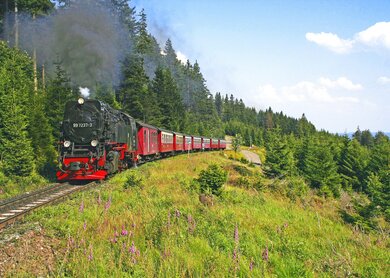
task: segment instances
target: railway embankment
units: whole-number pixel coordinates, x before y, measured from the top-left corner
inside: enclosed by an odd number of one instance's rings
[[[370,234],[345,224],[338,211],[350,201],[346,196],[343,200],[325,199],[314,194],[309,190],[298,190],[287,180],[270,180],[263,176],[260,168],[229,159],[229,155],[221,152],[187,154],[146,164],[119,174],[99,186],[77,194],[67,201],[51,206],[40,208],[25,218],[19,226],[12,226],[0,234],[0,276],[77,276],[108,277],[140,276],[144,277],[209,276],[241,276],[246,277],[279,276],[290,277],[313,276],[356,276],[385,277],[390,275],[387,248],[389,241],[385,234]],[[217,177],[208,170],[210,165],[217,165],[218,172],[226,173],[228,179],[216,194],[202,192],[198,180],[202,174],[212,185]]]

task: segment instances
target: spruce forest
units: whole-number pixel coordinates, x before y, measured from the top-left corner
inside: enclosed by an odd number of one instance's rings
[[[118,0],[93,0],[97,14],[107,11],[116,20],[107,27],[118,30],[118,34],[110,39],[118,44],[110,48],[97,49],[95,44],[89,48],[94,56],[68,53],[84,46],[80,38],[63,37],[64,41],[78,41],[72,50],[63,49],[53,53],[42,49],[39,40],[45,32],[57,32],[53,27],[72,19],[71,15],[76,9],[82,14],[83,6],[78,6],[80,1],[65,0],[53,2],[46,0],[7,0],[1,3],[0,14],[0,198],[6,198],[55,180],[55,172],[57,168],[57,147],[60,134],[60,126],[66,101],[77,99],[80,95],[80,87],[88,87],[92,98],[101,100],[143,122],[170,130],[191,134],[222,138],[227,134],[244,146],[257,146],[264,155],[262,169],[267,178],[281,182],[297,194],[304,194],[309,190],[326,200],[336,200],[347,194],[353,199],[353,209],[340,211],[341,216],[345,223],[369,233],[375,233],[387,229],[390,218],[390,139],[382,132],[373,133],[358,128],[351,138],[342,134],[334,134],[316,128],[304,114],[297,119],[276,111],[270,107],[264,111],[249,106],[229,92],[210,92],[198,62],[181,62],[177,57],[173,43],[168,39],[164,45],[159,45],[156,38],[148,30],[147,15],[144,10],[137,12],[130,1]],[[55,38],[54,34],[45,34]]]

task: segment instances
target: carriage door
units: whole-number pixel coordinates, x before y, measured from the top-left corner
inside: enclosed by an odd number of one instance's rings
[[[146,139],[147,137],[146,141],[147,139],[147,152],[150,153],[150,136],[149,135],[150,131],[151,130],[147,129]]]
[[[148,130],[146,129],[144,129],[143,139],[144,143],[143,141],[144,145],[144,151],[147,153],[149,153],[149,145]]]

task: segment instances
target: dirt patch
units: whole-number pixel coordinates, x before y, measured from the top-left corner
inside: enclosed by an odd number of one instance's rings
[[[257,165],[261,165],[261,161],[259,155],[256,154],[256,153],[246,150],[242,150],[241,152],[249,162],[251,162]]]
[[[13,231],[11,230],[3,231],[0,240],[0,277],[31,276],[43,276],[54,275],[57,261],[63,256],[62,254],[61,241],[46,235],[44,230],[37,226],[23,231]]]

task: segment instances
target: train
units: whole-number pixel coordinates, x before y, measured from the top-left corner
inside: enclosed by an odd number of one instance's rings
[[[114,109],[102,101],[80,97],[78,100],[70,101],[65,104],[64,116],[61,128],[61,136],[59,144],[59,168],[56,174],[58,182],[73,181],[90,181],[103,180],[116,173],[133,166],[149,161],[188,152],[215,150],[226,150],[226,141],[222,139],[187,134],[157,127],[137,120],[124,112]]]

